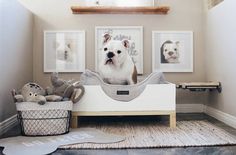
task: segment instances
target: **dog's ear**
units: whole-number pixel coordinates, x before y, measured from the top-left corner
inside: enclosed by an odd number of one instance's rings
[[[178,47],[180,43],[179,41],[178,41],[175,42]]]
[[[73,40],[71,39],[65,39],[65,44],[68,48],[72,48],[73,42]]]
[[[110,41],[112,37],[111,36],[109,33],[105,33],[103,36],[103,45]]]
[[[125,48],[129,48],[130,46],[130,45],[129,41],[125,39],[126,40],[122,40],[122,43]]]
[[[167,62],[164,55],[164,46],[167,44],[165,43],[169,41],[167,41],[163,43],[160,49],[161,61],[161,63],[167,63]]]
[[[68,48],[71,48],[71,44],[69,43],[67,43]]]

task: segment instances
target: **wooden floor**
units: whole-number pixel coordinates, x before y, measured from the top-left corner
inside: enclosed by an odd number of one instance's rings
[[[236,146],[223,146],[221,147],[195,147],[177,148],[173,148],[139,149],[117,149],[95,150],[61,150],[59,149],[55,152],[51,154],[53,155],[167,155],[203,155],[213,155],[211,154],[218,155],[236,155]],[[109,121],[113,122],[115,121],[119,122],[120,121],[124,122],[131,121],[151,121],[154,119],[158,119],[161,121],[168,121],[168,118],[161,116],[163,117],[157,117],[149,116],[147,117],[84,117],[80,118],[80,123],[78,123],[82,126],[88,123],[98,123],[109,122]],[[210,122],[236,136],[236,129],[232,128],[225,124],[209,116],[204,114],[199,113],[197,114],[177,114],[177,121],[184,120],[207,120]],[[9,137],[13,136],[20,135],[20,133],[19,126],[17,126],[0,137],[1,138]],[[1,153],[3,149],[4,148],[0,148],[0,154],[3,154]]]

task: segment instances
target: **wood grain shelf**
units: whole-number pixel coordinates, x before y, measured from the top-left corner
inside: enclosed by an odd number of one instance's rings
[[[213,90],[217,90],[220,94],[222,90],[222,88],[221,83],[219,82],[183,82],[185,83],[180,83],[175,86],[178,88],[187,89],[191,91],[203,91],[208,90],[212,91]]]
[[[163,15],[167,14],[170,9],[170,8],[166,6],[152,7],[103,7],[105,6],[94,7],[76,6],[72,6],[71,9],[74,15],[75,14],[159,14]]]

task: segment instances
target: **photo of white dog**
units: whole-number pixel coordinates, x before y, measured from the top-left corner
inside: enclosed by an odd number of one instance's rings
[[[128,55],[128,50],[130,46],[130,45],[129,41],[125,39],[121,41],[119,40],[113,40],[111,35],[107,33],[103,35],[103,46],[100,52],[101,52],[101,56],[98,69],[99,73],[105,82],[111,84],[116,84],[127,85],[136,84],[137,82],[137,71],[136,67],[129,54]]]
[[[165,41],[162,45],[160,51],[161,49],[160,55],[161,53],[161,63],[180,63],[179,60],[180,55],[179,54],[179,42],[177,41],[178,42],[173,42],[169,40]]]
[[[57,60],[59,60],[67,62],[73,62],[73,51],[71,47],[71,43],[68,43],[56,42],[56,48]]]
[[[76,64],[74,62],[76,57],[75,53],[72,48],[72,43],[68,41],[66,42],[58,42],[57,40],[56,45],[56,60],[57,68],[64,69],[68,68],[72,68],[76,67],[72,65]]]

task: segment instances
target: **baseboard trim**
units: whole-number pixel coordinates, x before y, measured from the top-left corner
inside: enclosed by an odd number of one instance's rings
[[[236,117],[221,111],[211,107],[205,105],[204,109],[204,113],[210,116],[215,118],[220,121],[234,128],[236,128]]]
[[[5,133],[16,125],[17,125],[18,121],[17,120],[17,115],[13,115],[13,116],[7,119],[2,122],[0,122],[0,135],[4,134]]]
[[[179,113],[203,113],[204,111],[204,105],[202,104],[176,104],[176,112]]]

